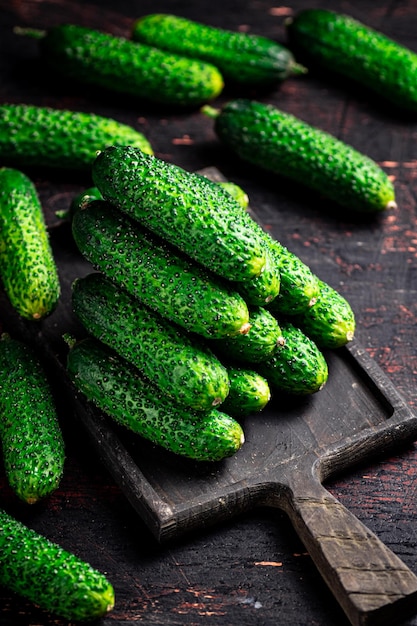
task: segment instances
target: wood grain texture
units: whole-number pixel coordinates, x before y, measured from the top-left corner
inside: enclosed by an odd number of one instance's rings
[[[372,156],[390,173],[396,186],[399,209],[370,222],[353,219],[304,189],[271,178],[229,158],[215,140],[210,121],[194,111],[186,115],[152,108],[49,76],[37,62],[35,42],[12,36],[14,24],[43,28],[67,20],[127,36],[139,6],[131,1],[91,3],[62,0],[51,2],[24,0],[16,4],[0,0],[0,100],[47,104],[110,115],[145,132],[160,156],[192,170],[215,164],[229,179],[245,187],[259,216],[275,236],[308,263],[320,277],[342,291],[352,304],[358,320],[357,340],[382,368],[411,408],[417,409],[417,368],[415,331],[417,320],[416,121],[400,117],[365,92],[344,83],[330,82],[318,75],[292,79],[268,94],[250,94],[275,104],[323,128]],[[126,499],[67,405],[60,403],[67,444],[67,465],[62,485],[48,501],[29,509],[17,503],[0,473],[1,504],[24,521],[107,572],[115,585],[117,602],[114,612],[101,622],[102,626],[126,626],[138,622],[169,625],[272,625],[277,623],[304,626],[350,623],[326,585],[286,513],[261,502],[255,508],[160,546]],[[415,574],[417,554],[416,516],[417,454],[414,443],[405,444],[373,460],[361,456],[359,464],[325,480],[325,487]],[[225,27],[245,29],[284,40],[284,16],[306,5],[298,0],[285,7],[265,1],[226,0],[219,4],[202,0],[192,3],[176,3],[177,13]],[[417,8],[413,1],[398,2],[313,2],[314,6],[345,10],[416,49]],[[56,209],[66,208],[73,195],[91,183],[88,177],[31,171],[47,214],[53,223]],[[0,624],[7,626],[69,626],[0,588]],[[53,249],[72,263],[71,272],[62,276],[63,292],[68,293],[72,276],[85,268],[75,252],[67,226],[54,224]],[[417,626],[417,616],[396,616],[396,626]],[[157,5],[146,0],[139,4],[142,13],[154,12]],[[174,3],[160,0],[158,10],[173,11]],[[63,310],[56,322],[64,328],[70,319]],[[64,347],[59,341],[50,348],[60,354]],[[150,457],[158,452],[144,447]],[[357,582],[350,569],[346,576]]]

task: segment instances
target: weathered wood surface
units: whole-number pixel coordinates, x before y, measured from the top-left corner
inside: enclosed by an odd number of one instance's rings
[[[417,123],[399,116],[359,90],[328,82],[320,75],[289,80],[270,94],[250,94],[274,103],[335,134],[376,159],[392,174],[396,187],[399,209],[370,222],[355,219],[302,189],[264,175],[230,159],[217,144],[210,121],[197,112],[182,114],[150,107],[49,77],[36,62],[36,43],[12,36],[14,24],[43,28],[67,20],[126,35],[138,8],[134,3],[112,3],[36,2],[24,1],[19,3],[1,2],[0,100],[53,105],[107,114],[137,126],[149,137],[157,154],[191,170],[213,165],[246,189],[259,216],[277,238],[305,260],[316,273],[342,291],[351,302],[358,319],[357,339],[399,390],[410,409],[417,409],[415,329],[417,320],[416,295],[415,139]],[[63,416],[68,454],[65,476],[59,490],[47,501],[32,509],[17,503],[1,475],[2,505],[32,526],[77,553],[108,574],[116,586],[117,608],[103,622],[106,626],[125,625],[139,621],[151,624],[317,624],[349,624],[347,619],[321,577],[285,512],[264,505],[160,546],[123,495],[70,411]],[[374,459],[362,459],[360,465],[326,481],[326,488],[412,571],[417,573],[416,505],[417,454],[413,443]],[[200,1],[188,6],[179,3],[176,12],[230,28],[247,28],[284,41],[284,15],[305,5],[299,1],[290,3],[290,8],[263,2],[226,1],[218,5]],[[400,3],[314,3],[319,6],[344,9],[416,50],[417,8],[411,1]],[[72,196],[91,182],[82,177],[36,172],[35,180],[49,219],[57,208],[66,208]],[[0,624],[63,625],[60,621],[0,588]],[[65,225],[53,230],[54,249],[73,266],[62,278],[64,293],[68,293],[72,275],[83,268],[71,241],[69,229]],[[405,626],[417,625],[417,616],[403,620],[400,611],[395,623]],[[173,3],[160,1],[157,10],[174,12]],[[141,2],[141,13],[156,11],[154,3]],[[58,324],[66,325],[64,311]]]

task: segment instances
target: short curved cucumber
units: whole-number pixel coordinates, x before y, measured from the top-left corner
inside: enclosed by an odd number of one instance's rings
[[[417,113],[417,82],[411,78],[417,74],[417,53],[348,15],[324,9],[305,9],[287,21],[287,33],[291,47],[297,51],[309,67],[316,67],[329,72],[329,76],[336,74],[354,81],[368,90],[372,90],[386,101],[394,104],[396,109],[402,109]]]
[[[256,364],[256,370],[265,377],[273,389],[296,395],[307,395],[318,392],[326,384],[328,377],[328,367],[325,357],[314,341],[299,328],[289,322],[280,322],[284,341],[272,355],[269,359]]]
[[[4,289],[12,305],[19,315],[30,320],[39,320],[53,312],[58,302],[61,290],[57,266],[52,251],[42,208],[35,185],[24,173],[18,170],[4,167],[0,169],[0,274]]]
[[[99,154],[93,164],[92,172],[93,180],[105,199],[181,250],[192,258],[227,280],[244,281],[260,274],[265,264],[266,253],[256,222],[241,207],[224,188],[204,176],[189,172],[173,164],[130,147],[108,147]]]
[[[92,265],[125,290],[161,315],[190,331],[205,337],[222,337],[245,332],[249,329],[249,312],[245,300],[232,286],[187,257],[169,244],[103,200],[88,201],[84,196],[81,208],[75,212],[72,222],[72,233],[79,250]]]
[[[226,369],[202,341],[153,311],[122,289],[113,284],[110,280],[100,273],[91,273],[82,278],[76,279],[72,289],[72,305],[74,312],[89,333],[113,349],[133,364],[150,380],[175,401],[184,406],[198,410],[207,410],[221,403],[227,396],[229,389],[229,381]]]
[[[316,342],[320,347],[333,349],[338,348],[353,340],[356,326],[356,322],[354,313],[350,304],[342,294],[337,290],[324,281],[320,280],[319,285],[320,291],[315,303],[308,310],[296,317],[296,322],[304,332]]]
[[[236,419],[241,419],[253,413],[257,413],[263,410],[268,403],[271,397],[271,391],[268,381],[255,370],[239,366],[227,366],[230,383],[230,388],[229,393],[222,406],[222,410]]]
[[[277,176],[286,178],[313,190],[332,200],[338,205],[359,213],[375,213],[396,207],[394,187],[384,170],[373,160],[332,135],[307,123],[293,115],[271,105],[247,99],[238,99],[227,102],[219,111],[208,105],[201,110],[215,119],[215,130],[220,140],[238,157]]]
[[[125,94],[154,103],[182,107],[191,107],[198,106],[213,99],[221,93],[224,85],[224,80],[218,68],[211,64],[195,58],[189,58],[84,26],[73,24],[62,24],[53,27],[47,32],[27,29],[26,33],[39,38],[41,55],[45,62],[62,76],[68,76],[82,83],[100,86],[112,91]],[[20,29],[20,33],[26,34],[24,29]]]
[[[22,523],[3,510],[0,510],[0,583],[45,610],[70,621],[88,621],[102,617],[113,609],[115,599],[114,588],[104,575],[87,563]]]
[[[84,171],[89,171],[97,152],[110,144],[132,145],[152,155],[153,149],[144,135],[132,127],[110,118],[91,113],[66,110],[26,104],[0,104],[0,157],[3,162],[15,167],[31,166]]]
[[[176,454],[199,461],[218,461],[235,453],[243,445],[244,437],[242,428],[234,419],[214,408],[205,412],[188,410],[167,398],[165,394],[143,377],[135,367],[115,352],[94,338],[86,338],[72,344],[67,357],[67,370],[76,387],[82,391],[88,399],[118,423],[156,444]]]
[[[24,501],[31,504],[50,495],[59,485],[63,474],[65,457],[65,447],[53,396],[46,374],[41,363],[31,348],[26,344],[4,333],[0,337],[0,436],[5,470],[8,481],[15,494]]]
[[[275,84],[294,74],[305,73],[306,69],[297,63],[289,49],[269,38],[259,35],[223,29],[174,15],[166,14],[150,14],[142,17],[134,23],[132,31],[133,39],[159,48],[194,58],[199,58],[213,64],[219,68],[226,81],[245,86],[262,86]]]

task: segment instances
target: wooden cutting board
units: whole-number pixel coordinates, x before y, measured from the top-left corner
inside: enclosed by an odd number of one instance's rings
[[[84,332],[71,313],[70,290],[73,279],[91,272],[91,266],[80,258],[72,241],[69,225],[51,229],[51,239],[61,278],[62,296],[57,309],[49,318],[39,323],[26,322],[16,317],[4,296],[0,297],[4,329],[37,347],[43,356],[57,393],[63,397],[87,431],[95,448],[132,505],[159,541],[163,542],[236,516],[254,507],[277,507],[286,512],[321,574],[353,625],[394,624],[401,617],[417,609],[417,578],[410,569],[332,495],[323,484],[327,478],[374,456],[391,453],[395,448],[417,439],[417,418],[383,372],[356,341],[343,348],[325,353],[329,366],[329,380],[321,391],[307,398],[295,398],[277,394],[261,413],[249,417],[242,422],[246,440],[241,450],[231,458],[218,463],[199,463],[175,456],[115,425],[76,392],[65,373],[66,345],[62,337],[67,331],[79,337]],[[212,178],[217,172],[207,172]]]

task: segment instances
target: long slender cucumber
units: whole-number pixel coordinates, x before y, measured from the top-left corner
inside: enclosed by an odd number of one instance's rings
[[[112,418],[116,422],[156,444],[176,454],[199,461],[218,461],[235,453],[244,443],[244,435],[241,426],[228,415],[214,408],[203,412],[186,409],[170,399],[155,386],[143,377],[135,367],[107,346],[92,337],[71,343],[67,359],[67,370],[76,387],[82,391],[89,400]]]
[[[252,86],[271,86],[295,74],[305,73],[306,69],[295,61],[293,54],[288,48],[267,37],[249,33],[223,29],[175,15],[165,14],[148,14],[135,21],[132,30],[132,39],[166,50],[194,58],[199,58],[211,63],[219,68],[226,81],[237,85]]]
[[[227,191],[218,184],[199,174],[189,172],[173,164],[130,147],[108,147],[98,155],[93,164],[92,172],[93,180],[106,200],[182,250],[192,258],[227,280],[244,281],[260,274],[265,265],[267,253],[259,232],[260,228],[247,212],[237,203]]]
[[[137,367],[148,378],[175,401],[182,405],[198,410],[207,410],[221,403],[229,392],[229,381],[226,369],[198,337],[187,332],[142,304],[127,292],[114,284],[101,273],[92,273],[75,281],[72,290],[72,304],[74,312],[89,333],[113,349]]]
[[[53,27],[47,32],[21,28],[18,32],[39,38],[41,56],[51,68],[63,75],[75,79],[79,82],[98,86],[154,103],[183,107],[194,107],[211,100],[221,93],[224,83],[223,77],[217,67],[196,58],[189,58],[87,27],[73,24],[62,24]]]
[[[4,465],[9,485],[19,498],[30,504],[48,496],[58,487],[64,471],[65,449],[63,437],[51,388],[42,364],[29,346],[3,332],[0,338],[0,436]]]
[[[353,81],[367,90],[371,90],[385,101],[394,104],[396,109],[417,113],[417,85],[414,78],[417,73],[417,53],[385,35],[348,15],[329,10],[319,9],[306,9],[299,12],[292,18],[287,21],[287,30],[290,46],[299,53],[307,66],[321,69],[328,73],[329,79],[336,74]]]
[[[110,144],[131,145],[151,155],[153,150],[147,138],[133,127],[110,118],[91,113],[26,104],[0,104],[0,157],[3,162],[15,167],[31,166],[84,171],[89,171],[97,152]]]
[[[247,332],[249,328],[249,312],[245,300],[228,282],[222,280],[184,255],[172,246],[103,200],[88,201],[84,199],[82,206],[74,215],[72,222],[72,232],[76,243],[83,256],[115,283],[160,314],[188,330],[206,337],[221,337]]]
[[[0,583],[47,611],[70,621],[88,621],[100,618],[113,609],[115,599],[114,588],[103,574],[78,557],[22,523],[3,510],[0,510]]]
[[[19,315],[30,320],[39,320],[52,313],[58,302],[61,291],[58,271],[53,254],[39,197],[34,183],[21,171],[5,167],[0,169],[0,274],[4,289],[12,305]]]
[[[203,107],[202,111],[214,118],[215,130],[221,142],[240,158],[279,177],[284,177],[313,190],[333,201],[336,205],[355,212],[371,214],[396,207],[394,187],[384,170],[373,160],[332,135],[272,105],[246,99],[238,99],[227,102],[219,111],[208,105]]]

